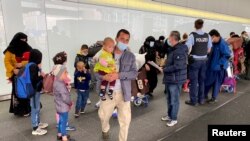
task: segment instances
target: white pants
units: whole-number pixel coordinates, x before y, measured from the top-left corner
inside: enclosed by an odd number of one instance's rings
[[[101,101],[100,107],[98,113],[101,121],[102,129],[103,132],[108,132],[110,128],[110,126],[109,121],[115,108],[117,108],[118,116],[118,121],[120,126],[119,137],[119,141],[127,141],[129,127],[131,119],[131,108],[130,101],[126,102],[124,102],[124,100],[123,95],[121,91],[114,91],[113,96],[113,100],[111,100],[107,97],[106,101]]]

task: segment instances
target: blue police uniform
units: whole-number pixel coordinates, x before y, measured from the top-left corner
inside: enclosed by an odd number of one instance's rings
[[[203,103],[204,101],[204,89],[205,85],[204,84],[206,76],[206,66],[208,49],[212,47],[212,41],[210,36],[206,33],[201,30],[197,30],[197,31],[191,33],[186,43],[186,45],[190,48],[191,52],[190,51],[189,68],[190,90],[190,101],[192,105],[196,105],[198,103]]]

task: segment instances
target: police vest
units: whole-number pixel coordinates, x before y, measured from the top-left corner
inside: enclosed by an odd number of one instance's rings
[[[194,40],[194,45],[192,46],[192,50],[190,54],[192,55],[203,56],[207,55],[208,51],[208,45],[209,35],[206,33],[205,33],[202,35],[200,35],[194,32],[190,33],[193,34]]]

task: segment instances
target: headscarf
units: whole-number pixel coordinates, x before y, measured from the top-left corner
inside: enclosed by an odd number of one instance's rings
[[[155,38],[152,36],[148,36],[150,37],[147,37],[144,43],[145,52],[147,53],[146,56],[146,62],[150,61],[154,61],[155,63],[156,59],[155,61],[156,57],[156,53],[155,44],[151,47],[150,46],[151,42],[155,43]]]
[[[149,36],[145,39],[144,46],[144,47],[148,49],[149,47],[150,49],[150,42],[155,42],[155,38],[153,36]]]
[[[21,32],[19,32],[14,35],[16,36],[14,36],[6,50],[3,52],[4,54],[8,51],[16,55],[16,57],[22,57],[24,52],[28,52],[32,49],[30,45],[26,42],[21,40],[22,39],[26,39],[27,41],[27,35]]]

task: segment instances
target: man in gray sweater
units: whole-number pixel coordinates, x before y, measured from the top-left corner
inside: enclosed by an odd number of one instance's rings
[[[118,112],[118,119],[120,127],[119,137],[119,141],[127,141],[128,132],[131,119],[131,107],[130,103],[131,95],[131,80],[135,80],[137,76],[137,71],[135,61],[136,63],[134,54],[129,51],[128,49],[128,45],[130,38],[130,34],[127,30],[123,29],[122,29],[117,33],[116,40],[117,43],[114,52],[114,57],[116,62],[116,66],[118,71],[117,73],[109,74],[106,75],[102,78],[110,82],[116,80],[116,83],[114,89],[113,96],[113,100],[110,100],[108,97],[106,101],[101,101],[100,107],[99,110],[99,116],[101,121],[102,127],[102,135],[104,139],[108,139],[109,137],[109,130],[110,128],[109,121],[115,108],[117,108]]]

